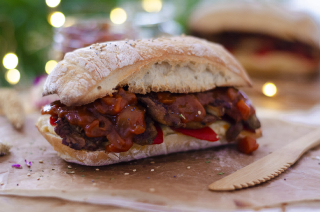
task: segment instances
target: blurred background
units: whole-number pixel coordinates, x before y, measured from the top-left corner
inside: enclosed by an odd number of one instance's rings
[[[187,19],[193,7],[197,4],[198,0],[180,0],[170,1],[155,0],[151,1],[133,0],[59,0],[0,0],[0,57],[2,60],[0,76],[0,86],[7,86],[15,84],[21,86],[30,84],[36,76],[43,74],[49,73],[55,62],[62,59],[62,54],[68,51],[98,42],[130,38],[153,37],[161,36],[164,34],[172,34],[177,35],[183,33],[186,29]],[[18,77],[10,78],[11,75],[16,75],[13,71],[9,78],[7,72],[11,69],[16,69],[16,73],[20,72],[20,80],[17,82]]]
[[[65,53],[94,43],[115,40],[144,38],[190,34],[220,43],[224,45],[240,39],[238,34],[231,30],[231,38],[225,42],[221,37],[225,38],[224,34],[206,34],[192,27],[192,18],[203,11],[208,7],[214,7],[222,3],[238,3],[251,4],[260,3],[281,5],[286,8],[290,6],[292,10],[304,12],[317,28],[320,18],[320,0],[272,0],[258,1],[180,0],[49,0],[0,0],[0,7],[0,87],[11,87],[22,92],[31,92],[38,108],[47,101],[40,101],[41,95],[41,83],[54,67],[63,57]],[[257,34],[265,41],[266,39],[273,44],[279,41],[281,47],[280,51],[286,51],[300,42],[299,50],[293,50],[301,54],[305,54],[316,62],[312,62],[312,71],[309,67],[308,73],[296,74],[282,74],[281,68],[276,69],[275,73],[268,75],[250,70],[254,83],[253,89],[247,91],[249,95],[256,96],[252,99],[257,105],[279,109],[297,107],[306,108],[317,103],[320,97],[317,91],[320,87],[319,79],[319,43],[307,46],[299,41],[286,40],[285,42],[281,41],[273,35],[266,36],[255,32],[246,32],[245,36],[241,34],[241,41],[249,35],[249,43],[258,39],[250,37]],[[234,53],[232,48],[225,46],[230,52]],[[234,34],[239,37],[234,39]],[[267,52],[263,48],[263,53]]]

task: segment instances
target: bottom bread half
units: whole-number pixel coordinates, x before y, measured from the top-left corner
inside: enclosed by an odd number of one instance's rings
[[[98,151],[76,150],[62,144],[62,138],[55,134],[50,127],[52,128],[49,121],[49,116],[47,117],[40,117],[36,125],[39,131],[53,147],[60,157],[66,161],[79,164],[90,166],[100,166],[107,165],[135,160],[154,156],[170,154],[170,153],[183,152],[187,151],[194,150],[204,149],[224,144],[228,144],[227,143],[224,137],[225,130],[223,130],[219,133],[220,139],[219,141],[211,142],[205,140],[201,140],[188,136],[178,133],[169,134],[164,132],[164,142],[160,144],[142,146],[135,144],[131,147],[129,151],[125,152],[117,153],[109,153],[102,150]],[[223,128],[221,125],[221,129]]]
[[[254,54],[243,53],[240,51],[235,53],[235,56],[246,69],[250,74],[257,75],[279,75],[283,74],[288,77],[290,74],[299,75],[309,75],[317,72],[319,65],[319,61],[313,61],[291,53],[279,52],[275,52],[264,55],[263,56]]]

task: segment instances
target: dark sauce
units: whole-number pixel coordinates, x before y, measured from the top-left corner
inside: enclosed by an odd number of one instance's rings
[[[159,102],[164,103],[162,104],[173,106],[169,108],[174,112],[174,113],[179,114],[181,119],[182,123],[197,122],[201,122],[204,118],[206,116],[206,112],[203,106],[196,97],[195,95],[191,94],[175,94],[167,92],[161,92],[156,94]]]
[[[111,152],[124,152],[130,149],[132,145],[132,140],[133,136],[144,132],[146,128],[145,121],[144,122],[145,109],[138,105],[136,95],[121,88],[119,88],[117,92],[111,96],[107,96],[97,100],[89,104],[81,106],[67,106],[58,101],[53,102],[49,105],[44,107],[41,112],[43,114],[49,114],[53,117],[58,118],[66,118],[71,125],[79,126],[84,129],[86,136],[91,137],[98,137],[105,136],[111,144],[106,146],[106,151]]]

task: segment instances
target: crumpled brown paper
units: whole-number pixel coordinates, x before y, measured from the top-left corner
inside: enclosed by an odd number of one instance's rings
[[[94,212],[138,212],[137,210],[127,209],[122,208],[114,206],[110,206],[93,204],[77,202],[69,201],[62,199],[55,198],[37,197],[8,196],[0,196],[1,211],[8,211],[31,212],[72,212],[76,211],[87,212],[85,211]]]
[[[320,200],[319,190],[320,186],[320,168],[319,161],[312,158],[320,155],[320,147],[316,148],[308,152],[293,166],[284,173],[275,179],[256,187],[230,192],[213,192],[208,190],[208,185],[213,182],[224,177],[296,139],[313,130],[314,128],[301,125],[291,124],[273,119],[262,119],[263,131],[263,137],[258,140],[260,147],[253,155],[245,155],[238,152],[234,146],[226,146],[199,151],[188,152],[156,157],[125,163],[101,167],[89,167],[68,163],[59,158],[52,148],[34,127],[38,114],[27,115],[24,131],[20,133],[15,131],[12,127],[4,118],[0,117],[0,140],[12,143],[11,155],[0,158],[0,182],[4,183],[0,188],[0,194],[5,195],[37,196],[46,197],[56,197],[74,201],[128,207],[140,210],[162,210],[175,211],[180,210],[184,211],[195,210],[232,210],[242,208],[249,208],[253,209],[270,206],[280,203],[307,200]],[[10,167],[15,163],[20,163],[24,168],[18,169]],[[24,163],[25,159],[33,163],[29,169]]]

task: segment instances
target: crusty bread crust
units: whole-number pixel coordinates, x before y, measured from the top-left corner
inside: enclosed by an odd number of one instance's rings
[[[272,36],[279,37],[286,40],[297,40],[306,43],[319,49],[319,44],[320,30],[318,25],[309,14],[299,11],[295,11],[287,5],[282,6],[263,2],[248,2],[240,1],[242,2],[223,3],[211,5],[203,5],[194,11],[190,18],[189,26],[192,31],[204,33],[217,33],[225,31],[248,32],[267,34]]]
[[[188,136],[179,133],[173,134],[164,135],[164,141],[162,144],[139,146],[141,145],[134,144],[129,151],[120,153],[107,153],[104,151],[95,151],[79,150],[75,150],[67,146],[62,144],[62,139],[58,135],[54,134],[48,130],[49,124],[50,124],[49,119],[50,116],[46,116],[45,118],[39,119],[36,125],[39,131],[45,138],[53,147],[60,157],[66,161],[83,165],[92,166],[100,166],[113,164],[122,162],[126,162],[139,159],[155,156],[162,155],[179,152],[194,150],[204,149],[225,144],[227,144],[225,140],[224,136],[220,136],[220,141],[212,142],[201,140]],[[245,136],[249,135],[251,136],[258,137],[262,136],[260,128],[255,134],[249,132],[245,132],[240,136]]]
[[[172,134],[164,137],[164,141],[162,144],[141,146],[136,144],[133,145],[129,151],[120,153],[107,153],[101,150],[97,151],[75,150],[67,146],[62,144],[62,139],[56,135],[54,135],[48,132],[43,132],[39,130],[40,132],[53,147],[60,157],[66,161],[83,165],[92,166],[100,166],[107,165],[135,160],[154,156],[170,154],[171,153],[193,150],[203,149],[215,146],[221,145],[220,141],[212,142],[204,141],[190,137],[180,134]]]
[[[251,85],[250,79],[245,71],[242,67],[222,46],[197,38],[186,36],[179,37],[137,40],[120,41],[95,44],[89,47],[80,49],[66,54],[64,58],[54,69],[48,77],[44,86],[43,96],[55,93],[59,95],[61,102],[69,106],[74,105],[81,105],[89,103],[108,94],[112,94],[117,86],[121,86],[128,85],[130,91],[144,94],[151,91],[168,91],[176,93],[200,92],[212,89],[218,86],[246,86]]]

